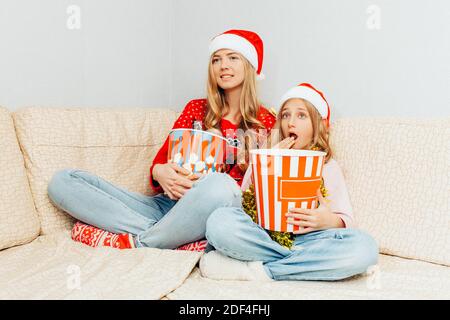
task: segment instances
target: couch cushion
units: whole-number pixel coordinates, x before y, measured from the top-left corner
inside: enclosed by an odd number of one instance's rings
[[[167,295],[168,299],[178,300],[217,299],[225,300],[232,299],[270,300],[274,299],[295,300],[322,299],[436,299],[450,299],[450,268],[445,266],[415,260],[411,260],[384,255],[380,255],[379,264],[367,275],[360,275],[339,281],[281,281],[269,282],[247,281],[220,281],[203,278],[197,267],[181,287]]]
[[[71,228],[73,219],[52,205],[47,195],[48,182],[56,171],[67,168],[76,168],[85,170],[100,176],[114,184],[122,186],[132,191],[147,194],[152,192],[149,186],[149,169],[153,159],[176,118],[177,112],[164,109],[142,108],[64,108],[30,107],[19,110],[13,114],[18,138],[24,151],[24,158],[32,192],[41,223],[41,234],[47,234]]]
[[[194,252],[148,248],[121,250],[105,247],[94,248],[72,241],[68,230],[45,236],[41,236],[29,244],[0,252],[0,299],[132,299],[159,299],[179,287],[188,276],[200,257],[202,253]]]
[[[376,238],[383,253],[450,265],[450,173],[450,118],[435,120],[391,119],[355,119],[340,119],[332,125],[332,145],[335,151],[335,158],[341,166],[346,180],[357,223],[361,229],[365,229]]]
[[[0,107],[0,148],[1,152],[0,163],[0,250],[5,248],[30,242],[38,236],[40,225],[34,206],[24,166],[24,162],[20,148],[17,140],[12,117],[10,113],[6,108]]]

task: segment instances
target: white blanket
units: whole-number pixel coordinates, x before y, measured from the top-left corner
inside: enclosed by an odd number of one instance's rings
[[[450,268],[445,266],[384,255],[380,255],[379,265],[373,269],[371,273],[350,278],[345,280],[333,282],[317,281],[283,281],[267,282],[245,281],[219,281],[203,278],[197,267],[181,287],[169,294],[167,298],[172,300],[179,299],[216,299],[220,300],[231,299],[243,300],[248,299],[262,299],[273,300],[277,299],[294,300],[323,299],[450,299]]]
[[[121,250],[110,248],[94,248],[72,241],[67,231],[53,235],[42,236],[29,244],[0,251],[0,299],[160,299],[181,285],[188,276],[198,261],[201,254],[192,252],[144,248],[129,250]]]

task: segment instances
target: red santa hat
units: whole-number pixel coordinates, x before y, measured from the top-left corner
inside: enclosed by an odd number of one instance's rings
[[[327,119],[327,125],[329,128],[330,114],[330,108],[326,99],[322,92],[318,90],[308,83],[302,83],[297,86],[289,90],[283,95],[279,104],[281,108],[286,101],[293,98],[299,98],[304,99],[310,102],[317,110],[322,117],[322,119]]]
[[[257,34],[251,31],[243,30],[229,30],[213,38],[209,46],[209,51],[210,55],[221,49],[229,49],[238,52],[244,56],[256,70],[257,78],[258,80],[264,79],[264,75],[261,72],[263,61],[263,41]]]

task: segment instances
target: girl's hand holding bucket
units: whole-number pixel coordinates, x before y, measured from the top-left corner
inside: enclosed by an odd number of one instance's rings
[[[295,234],[304,234],[315,231],[328,229],[333,228],[341,228],[345,227],[343,222],[341,218],[337,215],[332,212],[328,204],[322,195],[321,191],[318,188],[317,195],[320,205],[317,209],[290,208],[288,213],[286,213],[287,223],[300,227],[300,229],[293,232]]]
[[[154,179],[158,182],[163,189],[165,194],[172,200],[178,200],[192,187],[195,180],[198,179],[198,175],[192,173],[184,168],[181,167],[174,163],[168,163],[164,164],[158,164],[154,166],[153,173]]]

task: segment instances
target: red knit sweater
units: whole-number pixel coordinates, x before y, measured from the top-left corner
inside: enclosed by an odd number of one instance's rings
[[[179,117],[174,124],[172,129],[187,128],[193,128],[193,122],[197,120],[203,121],[206,115],[206,111],[207,99],[195,99],[197,100],[192,100],[187,104]],[[153,169],[156,164],[163,164],[167,163],[168,143],[168,136],[163,145],[158,152],[153,161],[150,171],[150,184],[153,190],[159,193],[163,192],[163,189],[159,186],[158,182],[153,179]],[[257,118],[263,125],[270,132],[276,121],[275,116],[262,106],[260,107]],[[220,122],[220,126],[223,136],[227,138],[227,133],[233,132],[237,130],[238,126],[223,118]],[[232,165],[227,172],[227,173],[236,180],[239,186],[241,182],[244,174],[238,165]]]

